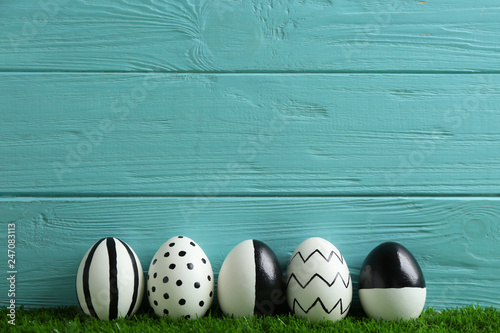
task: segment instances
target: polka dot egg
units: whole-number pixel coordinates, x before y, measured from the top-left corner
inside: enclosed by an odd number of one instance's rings
[[[151,262],[147,278],[147,294],[149,303],[158,316],[169,316],[173,318],[178,318],[182,317],[194,319],[202,317],[211,306],[214,295],[214,281],[213,272],[210,262],[201,247],[188,237],[178,236],[168,240],[158,249]]]

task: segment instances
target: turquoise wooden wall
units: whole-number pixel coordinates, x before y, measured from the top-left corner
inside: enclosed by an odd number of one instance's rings
[[[336,0],[246,1],[151,0],[147,1],[19,0],[0,3],[0,209],[2,272],[7,275],[7,227],[13,223],[16,229],[16,305],[36,306],[77,305],[74,287],[75,272],[84,253],[99,238],[113,235],[125,241],[138,253],[145,271],[158,247],[171,236],[183,234],[195,239],[207,253],[216,273],[230,249],[248,237],[264,241],[275,251],[284,268],[297,244],[311,236],[322,236],[340,248],[350,267],[357,299],[357,282],[362,261],[372,248],[384,241],[398,241],[410,249],[422,267],[428,286],[427,306],[442,308],[473,304],[500,307],[500,74],[500,5],[494,1],[437,0],[421,1]],[[0,280],[0,304],[8,304],[6,278]]]

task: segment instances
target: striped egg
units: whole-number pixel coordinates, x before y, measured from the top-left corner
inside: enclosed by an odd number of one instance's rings
[[[235,317],[258,315],[268,315],[280,313],[286,305],[285,291],[281,269],[275,254],[267,245],[262,242],[257,240],[250,239],[240,243],[230,251],[223,263],[219,273],[217,288],[219,305],[224,314]]]
[[[99,240],[86,252],[77,271],[76,284],[77,297],[81,308],[85,314],[104,320],[108,320],[133,315],[140,307],[144,292],[144,277],[140,261],[134,251],[125,242],[113,237],[107,237]]]

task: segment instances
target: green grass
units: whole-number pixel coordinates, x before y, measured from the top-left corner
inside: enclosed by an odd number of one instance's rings
[[[350,314],[344,319],[335,323],[329,322],[312,323],[307,320],[291,315],[285,315],[260,318],[255,317],[234,319],[223,316],[219,310],[213,310],[206,316],[197,320],[173,320],[169,318],[159,318],[149,313],[142,313],[127,319],[121,319],[110,321],[102,321],[82,315],[77,307],[64,307],[35,309],[27,310],[21,307],[16,310],[16,327],[7,324],[7,311],[5,307],[0,308],[1,315],[0,332],[108,332],[164,332],[168,331],[183,332],[329,332],[456,332],[497,332],[500,327],[500,310],[493,308],[485,308],[470,306],[468,307],[438,311],[431,309],[426,309],[419,319],[404,321],[378,321],[367,318],[361,314]]]

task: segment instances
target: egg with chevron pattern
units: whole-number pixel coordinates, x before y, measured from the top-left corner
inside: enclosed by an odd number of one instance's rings
[[[325,320],[336,321],[345,317],[350,309],[352,301],[352,281],[348,266],[340,251],[331,242],[319,237],[312,237],[302,242],[293,253],[288,264],[286,279],[286,288],[288,304],[294,314],[308,318],[312,321]]]

